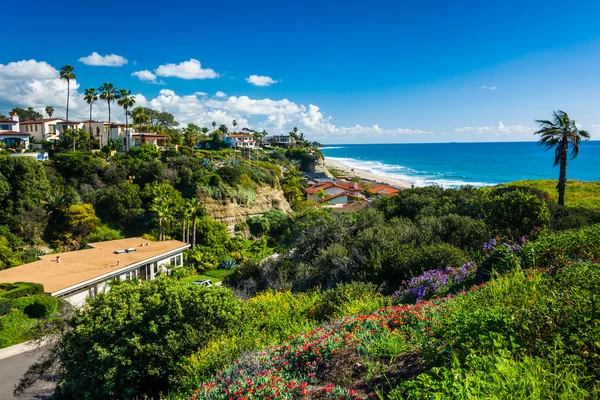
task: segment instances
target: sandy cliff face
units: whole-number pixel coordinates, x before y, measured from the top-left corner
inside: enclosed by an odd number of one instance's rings
[[[202,199],[209,215],[216,220],[225,223],[232,233],[236,224],[246,222],[248,218],[263,215],[271,210],[279,210],[289,214],[293,211],[285,198],[282,190],[273,188],[267,186],[258,190],[256,199],[251,204],[240,204],[234,201],[229,200],[225,201],[216,200],[208,197]]]

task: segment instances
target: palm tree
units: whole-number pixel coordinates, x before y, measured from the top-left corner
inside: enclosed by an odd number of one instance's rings
[[[74,67],[73,67],[69,65],[65,65],[60,68],[60,79],[63,79],[67,81],[67,93],[66,116],[66,120],[68,125],[69,117],[69,109],[70,87],[70,80],[72,80],[76,79],[76,75],[73,73]]]
[[[214,120],[212,123],[213,129],[213,133],[216,129],[216,123]]]
[[[171,211],[167,202],[162,200],[162,198],[155,198],[154,202],[150,208],[150,210],[156,213],[159,222],[158,229],[158,241],[165,241],[165,224],[166,220],[170,217],[170,213]]]
[[[97,101],[98,99],[98,94],[94,88],[89,88],[84,90],[84,100],[88,103],[90,107],[89,122],[89,133],[91,137],[92,135],[92,129],[91,125],[92,119],[92,109],[93,103]]]
[[[128,109],[134,106],[135,102],[135,96],[131,95],[131,90],[121,89],[119,95],[119,99],[117,103],[125,110],[126,127],[125,131],[128,138],[129,137],[128,126]]]
[[[233,120],[232,124],[234,129],[233,129],[235,133],[236,129],[236,128],[238,124],[236,120]]]
[[[132,112],[132,119],[134,124],[138,124],[139,126],[139,132],[142,132],[142,124],[149,124],[150,122],[150,117],[146,112],[145,108],[143,107],[136,107]]]
[[[48,106],[45,108],[45,112],[48,114],[49,118],[52,118],[52,116],[54,112],[54,108],[52,106]]]
[[[534,133],[540,135],[539,145],[547,150],[554,148],[555,152],[554,166],[560,165],[559,179],[557,187],[558,191],[558,204],[564,207],[564,198],[567,181],[567,162],[569,147],[571,147],[571,159],[577,158],[579,151],[580,141],[590,139],[590,135],[588,131],[578,129],[575,121],[570,119],[567,113],[560,110],[552,112],[554,117],[553,121],[547,120],[536,120],[540,125],[540,129]]]
[[[202,209],[202,204],[199,198],[195,197],[191,199],[190,198],[189,205],[190,209],[192,218],[193,218],[193,230],[192,241],[191,246],[192,244],[192,249],[195,248],[196,240],[197,222],[197,218],[198,214]],[[189,232],[188,234],[188,241],[189,239]]]
[[[112,133],[111,126],[111,109],[110,107],[111,103],[120,98],[120,94],[117,88],[111,83],[106,82],[98,89],[100,94],[100,99],[105,100],[108,104],[108,122],[109,132]]]

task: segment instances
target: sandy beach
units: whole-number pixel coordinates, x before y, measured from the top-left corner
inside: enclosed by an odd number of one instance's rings
[[[349,166],[340,161],[325,157],[325,163],[327,167],[336,169],[351,177],[356,177],[360,179],[387,185],[398,188],[411,188],[411,183],[403,180],[383,175],[375,174],[369,171]]]

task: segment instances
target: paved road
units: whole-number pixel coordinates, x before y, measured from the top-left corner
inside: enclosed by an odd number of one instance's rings
[[[39,381],[23,395],[19,397],[14,397],[13,392],[14,388],[30,365],[31,365],[43,356],[44,348],[40,348],[0,360],[0,400],[8,400],[19,399],[23,400],[42,399],[49,399],[54,390],[55,383],[49,380]]]

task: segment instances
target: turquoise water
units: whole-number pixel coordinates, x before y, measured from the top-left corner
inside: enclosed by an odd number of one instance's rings
[[[517,143],[455,143],[433,144],[384,144],[334,145],[326,146],[322,149],[325,157],[339,160],[352,167],[378,174],[402,179],[418,186],[439,185],[446,187],[454,187],[467,184],[478,186],[490,185],[525,179],[558,179],[558,167],[553,167],[554,152],[540,149],[535,142],[519,142]],[[579,156],[574,160],[569,160],[567,173],[568,178],[587,181],[600,180],[600,141],[589,141],[582,143]]]

